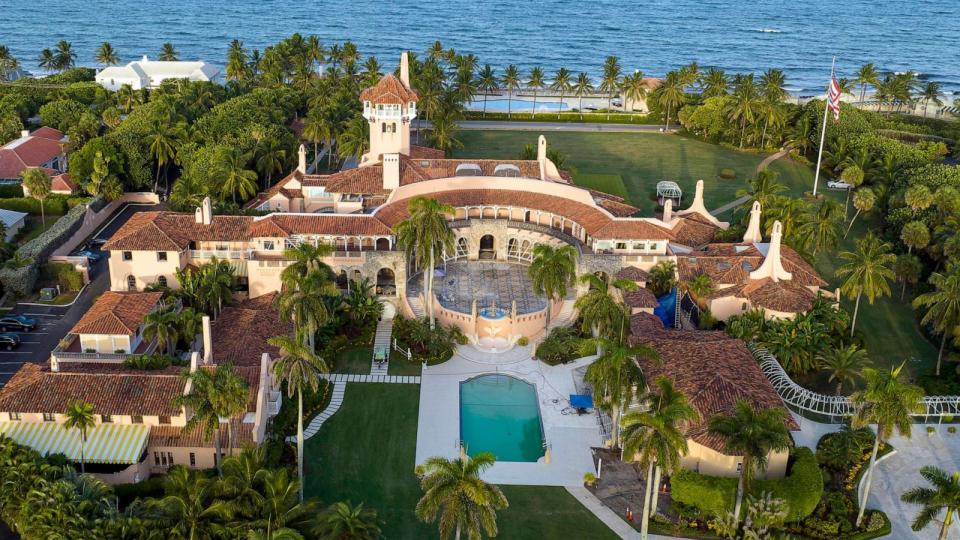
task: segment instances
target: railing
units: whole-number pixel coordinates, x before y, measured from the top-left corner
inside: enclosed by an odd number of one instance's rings
[[[783,402],[797,409],[831,417],[831,422],[835,418],[843,419],[853,416],[857,413],[857,407],[848,396],[830,396],[814,392],[801,386],[792,380],[775,357],[764,348],[751,343],[748,346],[760,365],[761,370],[771,383]],[[943,417],[960,415],[960,396],[927,396],[921,399],[924,412],[911,415],[915,417]]]
[[[449,228],[458,228],[469,227],[471,220],[498,221],[502,221],[507,222],[509,227],[541,233],[554,237],[576,247],[579,253],[583,254],[585,249],[590,250],[581,241],[573,236],[555,228],[549,226],[523,221],[501,218],[488,218],[474,217],[476,218],[460,219],[449,221]]]
[[[194,250],[190,249],[188,254],[190,258],[199,259],[210,259],[215,257],[219,259],[225,259],[244,260],[249,259],[251,254],[249,250]]]
[[[152,341],[142,353],[110,353],[88,352],[75,352],[65,351],[58,345],[51,353],[51,357],[57,362],[84,362],[107,363],[122,363],[131,356],[137,356],[143,354],[152,354],[156,348],[156,343]],[[67,343],[67,347],[79,338],[74,334],[66,339]]]

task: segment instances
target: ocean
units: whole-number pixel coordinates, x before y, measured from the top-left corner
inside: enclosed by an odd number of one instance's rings
[[[651,0],[644,2],[605,1],[436,0],[402,1],[327,0],[319,2],[280,0],[236,0],[232,1],[170,0],[155,2],[140,0],[0,0],[0,44],[7,45],[28,71],[36,72],[39,52],[65,38],[72,43],[80,65],[94,67],[93,53],[101,41],[110,41],[124,62],[146,55],[154,57],[166,40],[173,43],[183,59],[199,59],[222,65],[229,42],[237,37],[249,48],[263,48],[295,32],[318,35],[325,45],[352,39],[364,56],[375,55],[391,70],[401,50],[423,51],[436,40],[463,53],[472,53],[497,68],[513,63],[525,70],[541,64],[549,74],[559,67],[598,75],[605,55],[618,55],[626,73],[638,69],[654,77],[692,61],[734,72],[760,72],[772,66],[785,70],[788,89],[797,96],[821,93],[828,79],[832,55],[837,55],[838,76],[852,77],[861,63],[872,62],[885,71],[917,71],[923,80],[939,80],[948,94],[960,96],[960,1],[956,0],[729,0]]]

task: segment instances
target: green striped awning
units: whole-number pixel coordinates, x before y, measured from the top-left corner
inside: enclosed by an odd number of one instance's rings
[[[150,429],[146,424],[99,424],[87,433],[87,440],[84,449],[84,460],[89,463],[124,464],[138,463],[147,443]],[[81,456],[81,438],[78,430],[66,430],[62,424],[51,422],[0,422],[0,433],[23,445],[28,446],[44,455],[62,453],[71,461],[79,461]]]

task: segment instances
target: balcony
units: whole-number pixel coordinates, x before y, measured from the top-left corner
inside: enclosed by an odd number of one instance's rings
[[[75,334],[68,334],[51,353],[52,360],[59,363],[104,363],[119,364],[124,362],[129,356],[151,354],[156,350],[156,343],[152,341],[148,343],[141,341],[136,350],[131,353],[110,353],[86,352],[81,349],[79,337]]]
[[[250,250],[196,250],[190,249],[188,255],[191,259],[197,259],[206,260],[214,258],[220,259],[245,260],[250,258]]]

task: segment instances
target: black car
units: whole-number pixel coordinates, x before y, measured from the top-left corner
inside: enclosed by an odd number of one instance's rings
[[[9,333],[0,333],[0,348],[4,348],[5,350],[9,351],[19,346],[20,342],[20,338],[17,334]]]
[[[26,331],[31,331],[35,328],[36,322],[35,320],[22,315],[10,315],[0,318],[0,332],[5,332],[9,330]]]

